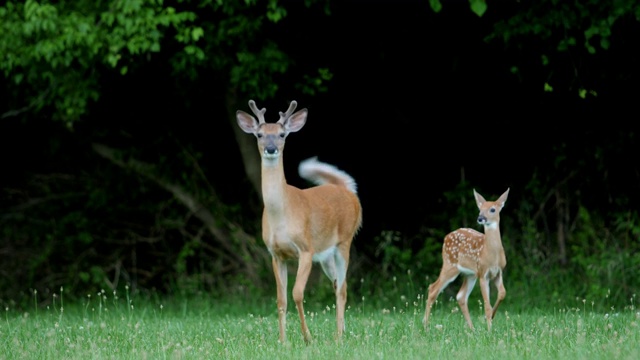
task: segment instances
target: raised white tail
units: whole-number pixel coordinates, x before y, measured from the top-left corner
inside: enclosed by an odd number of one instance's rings
[[[456,298],[469,328],[474,329],[468,309],[468,298],[477,280],[479,279],[484,305],[485,313],[488,329],[491,330],[492,321],[500,304],[507,294],[503,284],[502,272],[506,265],[506,258],[502,244],[499,226],[500,218],[500,213],[508,197],[509,188],[495,201],[487,201],[478,193],[474,190],[474,195],[479,211],[477,222],[484,226],[484,234],[470,228],[461,228],[454,231],[445,236],[442,251],[443,264],[438,279],[429,286],[425,313],[423,321],[426,330],[428,325],[431,308],[437,297],[445,288],[461,274],[465,277]],[[495,304],[492,308],[490,301],[490,284],[493,280],[498,292]]]
[[[333,166],[319,161],[314,157],[300,163],[299,175],[318,186],[302,189],[287,184],[283,168],[283,153],[286,137],[290,133],[299,131],[306,123],[307,108],[293,113],[298,104],[293,100],[285,113],[280,112],[280,120],[275,123],[266,123],[264,119],[265,108],[258,110],[254,101],[250,100],[248,105],[257,118],[239,109],[236,114],[238,125],[243,131],[255,135],[261,157],[261,173],[264,208],[262,220],[262,237],[271,256],[277,289],[277,305],[279,321],[279,338],[281,342],[286,342],[287,282],[287,261],[298,259],[298,268],[292,295],[299,315],[303,338],[308,342],[312,340],[305,318],[303,302],[305,289],[313,262],[319,262],[324,272],[331,281],[336,295],[336,309],[337,337],[341,337],[345,329],[344,315],[347,297],[347,284],[346,280],[351,242],[362,224],[362,209],[356,190],[355,180],[349,175]]]

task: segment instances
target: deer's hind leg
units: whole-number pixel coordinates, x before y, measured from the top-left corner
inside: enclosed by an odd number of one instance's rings
[[[349,261],[349,248],[338,245],[333,253],[325,257],[321,263],[324,272],[331,281],[336,297],[336,317],[337,337],[340,338],[346,329],[344,316],[347,298],[347,284],[346,280]]]
[[[425,308],[425,314],[423,320],[423,324],[425,328],[427,327],[432,306],[435,301],[440,293],[453,281],[457,278],[460,273],[456,267],[452,266],[443,266],[443,267],[437,280],[428,286],[428,295]]]

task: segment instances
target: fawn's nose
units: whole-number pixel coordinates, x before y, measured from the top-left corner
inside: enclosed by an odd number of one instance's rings
[[[477,222],[480,224],[484,224],[486,221],[487,220],[485,216],[481,215],[477,218]]]

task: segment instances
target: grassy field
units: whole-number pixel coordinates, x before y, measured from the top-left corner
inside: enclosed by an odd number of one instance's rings
[[[400,296],[388,304],[370,304],[367,299],[350,299],[346,316],[348,330],[339,343],[334,340],[335,323],[333,304],[307,303],[307,317],[314,340],[309,346],[302,341],[298,319],[291,301],[288,319],[288,344],[279,344],[274,298],[211,299],[207,297],[162,299],[158,298],[132,299],[102,292],[67,305],[62,296],[56,296],[48,306],[38,306],[35,297],[32,309],[28,311],[5,308],[5,318],[0,323],[1,359],[332,359],[422,359],[426,358],[485,359],[640,359],[640,314],[632,302],[619,310],[595,311],[593,302],[577,299],[570,300],[577,306],[560,305],[549,309],[522,309],[510,312],[508,303],[502,306],[489,333],[483,320],[481,306],[476,299],[470,308],[476,330],[469,331],[454,300],[441,298],[433,310],[429,330],[425,331],[421,323],[425,303],[419,296],[414,300]]]

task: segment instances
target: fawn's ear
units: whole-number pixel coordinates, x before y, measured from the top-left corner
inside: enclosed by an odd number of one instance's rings
[[[308,112],[306,108],[301,110],[300,110],[284,120],[283,125],[287,132],[296,132],[300,130],[304,126],[306,122]]]
[[[236,113],[237,122],[240,128],[245,132],[251,134],[255,134],[258,130],[259,125],[257,120],[251,115],[239,109]]]
[[[500,204],[501,209],[504,205],[507,199],[509,192],[510,188],[508,188],[499,198],[496,202],[500,203]]]
[[[474,196],[476,200],[477,206],[480,209],[483,203],[487,202],[486,201],[484,197],[478,193],[477,193],[475,189],[473,189]]]

